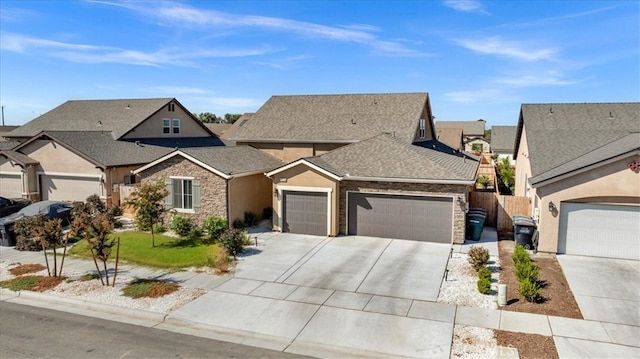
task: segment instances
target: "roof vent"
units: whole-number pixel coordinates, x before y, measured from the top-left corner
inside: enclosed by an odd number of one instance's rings
[[[549,115],[552,115],[553,114],[553,110],[552,107],[549,107]]]
[[[356,124],[356,122],[352,117],[351,122],[351,124],[354,125]]]
[[[130,109],[130,105],[128,103],[125,109],[128,110]]]
[[[140,141],[135,141],[134,144],[139,147],[142,147],[140,143]]]
[[[608,119],[613,119],[614,117],[611,111],[610,110]]]

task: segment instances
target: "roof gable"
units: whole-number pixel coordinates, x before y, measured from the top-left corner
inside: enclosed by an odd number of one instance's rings
[[[449,182],[466,183],[473,183],[479,165],[478,161],[458,151],[453,150],[436,141],[426,141],[418,145],[405,143],[390,135],[383,134],[361,142],[342,147],[322,155],[304,159],[345,179],[385,179],[391,181],[409,181],[443,183]]]
[[[640,132],[640,103],[585,103],[581,104],[522,104],[516,136],[516,146],[514,155],[516,159],[522,133],[526,133],[532,177],[538,177],[561,166],[566,173],[587,165],[581,157],[593,152],[601,148],[606,148],[606,153],[611,154],[622,151],[626,151],[625,141],[618,141],[633,133]],[[571,162],[573,166],[566,166]]]
[[[135,128],[170,102],[174,102],[188,114],[193,117],[175,98],[157,98],[155,99],[124,99],[102,100],[70,100],[8,133],[5,137],[32,137],[44,131],[102,131],[109,132],[115,139],[119,139],[130,131]],[[203,124],[202,126],[207,132],[211,133]]]
[[[384,133],[394,134],[397,138],[410,143],[415,137],[419,120],[424,114],[426,106],[427,115],[430,116],[430,111],[427,93],[401,93],[397,94],[361,94],[327,95],[272,96],[244,125],[240,123],[232,140],[239,141],[317,142],[329,142],[348,143],[363,140]]]

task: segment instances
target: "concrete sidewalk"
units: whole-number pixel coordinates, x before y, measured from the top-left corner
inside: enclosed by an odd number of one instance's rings
[[[322,249],[340,242],[339,238],[308,237],[297,243],[286,242],[286,246],[299,245],[304,254],[302,258],[287,257],[287,251],[278,250],[279,259],[270,264],[263,261],[259,267],[243,266],[258,258],[257,251],[277,250],[282,235],[269,232],[254,234],[259,244],[253,255],[242,259],[235,277],[223,277],[201,273],[160,271],[136,266],[122,265],[118,276],[175,280],[183,286],[206,289],[207,293],[171,313],[152,313],[108,306],[39,293],[0,291],[0,300],[39,306],[44,301],[54,309],[95,316],[95,311],[106,313],[109,319],[243,344],[318,357],[379,357],[450,358],[454,325],[460,325],[553,336],[561,358],[586,357],[600,357],[623,358],[640,356],[640,324],[619,324],[459,306],[437,303],[433,300],[360,292],[352,286],[316,285],[307,281],[309,273],[294,275],[304,262],[314,264],[313,257],[318,254],[317,262],[322,263],[336,252],[331,249],[322,254]],[[0,250],[0,262],[44,263],[40,252],[20,252],[3,246]],[[65,264],[65,274],[70,275],[95,271],[94,263],[67,257]],[[485,228],[483,246],[497,246],[496,240],[491,241],[495,231]],[[407,244],[399,242],[389,253],[390,263],[397,261],[393,254]],[[464,253],[475,242],[468,245],[454,246],[453,251]],[[376,242],[390,248],[392,243]]]

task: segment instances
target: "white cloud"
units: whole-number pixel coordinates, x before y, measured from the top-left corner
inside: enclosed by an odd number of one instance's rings
[[[488,37],[480,39],[461,39],[455,40],[459,45],[473,51],[483,54],[504,56],[526,61],[552,60],[558,52],[557,48],[543,47],[536,48],[523,42],[509,41],[503,40],[498,37]]]
[[[571,81],[562,78],[562,74],[556,71],[550,71],[542,72],[533,75],[528,75],[509,77],[498,79],[493,82],[500,84],[516,87],[533,87],[556,86],[568,86],[577,83],[577,81]]]
[[[480,1],[476,0],[445,0],[444,5],[453,9],[457,11],[466,12],[474,12],[489,15],[489,12],[486,11],[483,5]]]
[[[468,104],[473,103],[483,103],[487,104],[506,103],[517,100],[513,93],[499,88],[480,88],[482,89],[473,90],[453,91],[444,94],[445,98],[451,102]]]
[[[268,47],[244,49],[238,48],[219,48],[215,49],[189,48],[168,48],[150,52],[106,46],[79,44],[56,41],[17,34],[4,33],[0,34],[0,50],[23,53],[30,52],[38,53],[44,56],[50,56],[64,59],[68,61],[83,63],[116,63],[159,67],[171,65],[180,66],[194,66],[193,61],[205,58],[222,58],[255,56],[273,51]]]
[[[407,47],[397,42],[382,40],[372,33],[381,31],[379,27],[363,24],[354,24],[337,27],[283,18],[229,13],[213,10],[205,10],[187,6],[183,4],[169,2],[163,3],[156,3],[152,6],[141,6],[136,3],[129,3],[123,4],[119,3],[101,2],[105,4],[122,7],[158,19],[161,24],[170,23],[171,26],[178,26],[186,28],[195,26],[199,27],[214,26],[231,28],[254,27],[277,31],[284,31],[307,36],[346,42],[351,42],[369,46],[381,54],[399,56],[422,56],[421,52]]]

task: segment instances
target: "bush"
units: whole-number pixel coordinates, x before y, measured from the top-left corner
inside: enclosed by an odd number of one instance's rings
[[[238,218],[233,221],[232,226],[235,229],[242,229],[246,228],[245,223],[242,219]]]
[[[45,215],[37,215],[39,216],[28,217],[24,217],[15,222],[13,230],[16,236],[16,244],[15,249],[21,251],[42,251],[42,245],[39,238],[34,238],[34,235],[39,228],[43,228],[44,224],[47,219]]]
[[[219,241],[223,248],[231,255],[235,257],[239,254],[243,252],[243,243],[245,236],[244,231],[239,229],[228,229],[223,232],[222,233],[219,238]]]
[[[228,223],[227,219],[219,216],[208,216],[203,224],[203,228],[207,233],[205,242],[212,243],[216,242],[219,236],[224,230],[228,228]]]
[[[512,257],[514,264],[516,264],[520,262],[531,262],[531,259],[526,249],[521,245],[517,245],[514,250]]]
[[[244,213],[244,223],[246,227],[248,227],[255,226],[258,222],[258,216],[252,212],[246,211]]]
[[[166,232],[166,227],[163,225],[159,223],[157,223],[153,225],[153,229],[154,233],[162,233]]]
[[[483,294],[490,294],[491,292],[491,281],[486,279],[487,278],[479,278],[477,282],[477,287],[479,292]]]
[[[491,281],[492,277],[491,269],[490,271],[489,268],[485,267],[483,267],[478,271],[478,275],[479,279],[483,279],[483,278],[488,280]]]
[[[172,217],[170,229],[177,234],[182,237],[187,237],[191,231],[194,227],[193,220],[189,217],[181,215],[175,215]]]
[[[267,207],[263,209],[262,218],[265,219],[272,219],[273,211],[271,207]]]
[[[515,273],[518,280],[521,281],[528,280],[535,283],[539,282],[539,268],[535,265],[530,262],[519,262],[515,264]]]
[[[519,282],[518,289],[519,294],[523,296],[527,301],[532,302],[539,302],[542,298],[542,290],[539,285],[539,284],[536,280],[535,282],[528,279],[526,279]]]
[[[207,265],[215,269],[217,274],[223,274],[228,272],[231,264],[231,260],[228,253],[226,249],[217,246],[213,246],[209,251],[206,257],[206,261]]]
[[[489,259],[489,252],[485,247],[480,247],[472,246],[468,253],[468,261],[473,267],[477,271],[488,263]]]
[[[203,230],[199,227],[195,226],[189,232],[187,236],[187,240],[195,242],[198,241],[202,238],[203,234]]]

